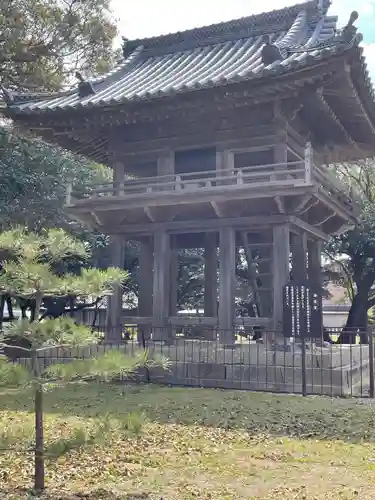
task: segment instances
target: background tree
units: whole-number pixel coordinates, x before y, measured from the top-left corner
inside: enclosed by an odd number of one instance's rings
[[[117,29],[111,14],[109,0],[0,0],[0,83],[9,90],[26,91],[55,91],[68,84],[71,76],[78,70],[88,74],[96,74],[104,72],[113,64],[116,54],[113,50],[113,41],[117,34]]]
[[[78,234],[84,230],[84,226],[70,219],[65,213],[63,208],[66,201],[67,186],[70,182],[74,190],[79,196],[98,185],[110,182],[112,175],[109,168],[96,164],[56,147],[52,148],[41,140],[32,140],[8,129],[0,129],[0,176],[2,188],[0,194],[0,230],[21,224],[31,230],[38,231],[42,228],[61,227]]]
[[[369,310],[375,306],[375,164],[373,159],[363,161],[353,165],[342,165],[337,167],[338,172],[351,190],[356,192],[358,199],[360,211],[358,223],[355,228],[348,231],[339,236],[332,237],[326,246],[325,251],[328,261],[326,265],[326,269],[329,279],[345,287],[348,296],[351,301],[351,306],[346,325],[338,340],[339,343],[356,343],[356,335],[354,329],[358,328],[365,331],[368,325]],[[367,335],[361,334],[361,342],[367,342]]]
[[[0,195],[0,230],[5,230],[14,225],[22,225],[34,231],[56,227],[63,228],[83,241],[91,251],[84,262],[78,258],[71,259],[67,269],[71,272],[78,272],[83,265],[95,265],[102,268],[101,256],[107,243],[107,238],[90,230],[77,221],[71,220],[64,211],[66,196],[67,184],[71,183],[74,189],[78,194],[86,192],[96,185],[108,181],[111,175],[108,168],[101,165],[93,164],[86,160],[58,148],[53,148],[38,140],[31,140],[20,135],[3,129],[0,133],[0,177],[2,181],[2,189]],[[70,302],[70,309],[75,309],[70,298],[64,298],[57,301],[46,298],[44,305],[47,309],[47,316],[56,317],[64,312],[66,307]],[[0,302],[0,325],[3,319],[4,301],[7,298],[9,317],[10,321],[14,318],[9,298],[3,296]],[[24,299],[20,305],[24,316],[26,307],[33,305]],[[81,303],[79,308],[85,307],[85,302]]]

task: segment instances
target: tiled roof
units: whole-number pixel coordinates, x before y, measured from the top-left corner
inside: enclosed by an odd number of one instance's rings
[[[262,77],[269,74],[279,74],[294,71],[305,65],[314,64],[317,59],[330,56],[340,50],[345,50],[350,45],[335,37],[337,18],[327,16],[328,0],[314,0],[281,10],[175,34],[127,42],[124,49],[125,59],[121,64],[106,76],[90,80],[89,90],[86,94],[78,89],[54,96],[32,95],[7,95],[10,112],[19,113],[38,113],[89,107],[114,105],[124,102],[150,99]],[[269,35],[270,42],[280,51],[283,58],[266,65],[262,59],[265,32]]]

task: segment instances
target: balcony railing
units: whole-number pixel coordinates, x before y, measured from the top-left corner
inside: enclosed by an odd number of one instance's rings
[[[257,189],[261,187],[291,187],[295,186],[318,187],[329,196],[344,206],[349,212],[353,212],[355,205],[352,194],[347,187],[334,174],[330,169],[324,166],[317,166],[313,164],[310,157],[306,156],[304,161],[251,166],[229,170],[212,170],[165,175],[156,177],[130,178],[121,183],[102,185],[85,193],[84,198],[96,199],[110,196],[123,197],[127,199],[143,197],[150,198],[172,192],[178,192],[182,195],[194,192],[210,191],[213,195],[224,187],[227,191],[232,190],[251,188]],[[74,203],[78,200],[73,201],[74,193],[70,193],[67,203]]]
[[[200,189],[215,188],[225,186],[254,185],[275,183],[278,184],[303,184],[305,181],[305,173],[304,162],[300,161],[286,164],[273,164],[253,166],[243,168],[224,171],[209,170],[207,171],[191,172],[182,174],[173,174],[155,177],[137,178],[127,180],[115,186],[112,184],[103,185],[97,188],[91,190],[91,196],[135,195],[165,191],[194,191]]]

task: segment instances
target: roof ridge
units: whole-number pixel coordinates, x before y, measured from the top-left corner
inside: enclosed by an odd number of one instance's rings
[[[190,41],[197,44],[201,41],[218,37],[222,38],[223,34],[231,34],[236,35],[241,39],[241,31],[243,36],[249,36],[249,27],[254,35],[258,32],[264,33],[268,26],[268,31],[275,31],[275,25],[280,24],[280,30],[286,22],[294,21],[294,17],[302,10],[306,10],[319,17],[326,14],[331,3],[331,0],[308,0],[303,2],[297,3],[291,6],[242,17],[240,18],[181,31],[149,37],[130,40],[123,37],[124,42],[123,49],[124,56],[126,56],[141,44],[145,50],[152,48],[159,48],[186,43]]]

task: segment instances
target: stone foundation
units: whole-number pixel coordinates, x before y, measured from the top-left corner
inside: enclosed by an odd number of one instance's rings
[[[243,344],[228,348],[220,347],[216,343],[187,341],[185,340],[172,346],[150,345],[150,352],[167,356],[171,363],[170,372],[166,374],[159,371],[151,374],[151,379],[171,384],[200,386],[296,393],[303,393],[303,357],[301,348],[293,345],[290,353],[267,349],[264,345],[255,343]],[[369,388],[369,354],[367,346],[341,346],[319,347],[310,344],[306,347],[305,362],[305,380],[307,393],[334,396],[366,396]]]
[[[288,351],[271,350],[265,345],[252,342],[225,347],[214,342],[180,339],[172,345],[166,345],[160,342],[149,342],[148,347],[150,355],[162,355],[170,360],[170,371],[154,370],[148,374],[151,381],[175,385],[189,385],[193,386],[296,393],[303,393],[303,356],[301,347],[291,344]],[[305,381],[307,393],[334,396],[366,396],[369,388],[369,353],[368,346],[341,346],[318,347],[313,344],[306,346],[305,357]],[[111,349],[118,349],[118,346],[96,346],[89,348],[79,348],[64,350],[51,349],[39,361],[44,366],[58,362],[69,362],[73,359],[95,356]],[[125,344],[119,348],[127,352],[135,352],[138,348],[137,344]],[[146,373],[138,373],[137,380],[147,380]],[[23,360],[24,364],[30,360]]]

